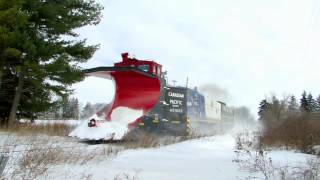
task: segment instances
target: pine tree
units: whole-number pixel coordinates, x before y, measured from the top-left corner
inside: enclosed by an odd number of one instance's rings
[[[320,95],[316,98],[315,102],[316,100],[316,112],[320,112]]]
[[[36,118],[36,114],[41,113],[39,112],[44,112],[50,107],[54,105],[55,104],[51,102],[51,96],[49,92],[37,87],[36,87],[32,84],[28,82],[25,82],[25,87],[22,93],[21,97],[21,101],[18,109],[22,116],[32,118],[30,119]]]
[[[32,100],[30,103],[25,103],[31,106],[36,106],[40,100],[43,104],[47,104],[46,108],[48,109],[51,102],[51,98],[45,99],[40,98],[47,94],[49,98],[51,95],[58,96],[66,96],[71,92],[69,88],[71,84],[82,80],[81,68],[77,64],[85,62],[93,55],[98,46],[87,46],[85,40],[76,40],[77,35],[74,30],[83,26],[90,25],[96,25],[100,20],[102,7],[93,0],[59,0],[55,1],[23,0],[0,0],[0,20],[1,24],[0,29],[0,99],[4,93],[9,95],[5,98],[11,98],[6,103],[5,107],[0,108],[6,110],[1,113],[1,119],[8,119],[11,124],[16,118],[17,110],[22,111],[27,110],[27,105],[23,106],[23,102],[27,100],[27,95],[24,99],[24,94],[28,94]],[[33,112],[35,108],[30,108],[28,111]],[[7,82],[11,83],[8,87]]]
[[[296,97],[294,95],[290,96],[290,97],[288,105],[288,110],[291,112],[297,112],[299,108],[299,106],[297,102]]]
[[[301,111],[306,112],[310,112],[310,107],[308,103],[307,96],[307,95],[306,91],[303,91],[302,96],[300,100],[300,107]]]
[[[69,100],[70,112],[70,118],[74,119],[78,119],[79,117],[79,102],[77,98],[72,98]]]
[[[17,75],[20,69],[19,67],[21,64],[21,58],[23,55],[19,50],[15,48],[14,44],[18,43],[23,34],[19,30],[27,25],[27,14],[26,14],[20,10],[23,2],[22,0],[14,0],[8,1],[4,0],[0,0],[0,103],[0,116],[1,124],[7,123],[10,115],[11,106],[15,96],[14,97],[15,89],[21,90],[21,84],[18,88],[16,81],[18,76]],[[23,44],[21,40],[19,44]],[[15,98],[17,102],[17,98],[21,98],[19,97]]]
[[[62,119],[69,119],[70,117],[70,108],[69,97],[65,97],[61,99],[61,109],[62,115],[61,113]]]
[[[316,102],[313,98],[312,94],[310,92],[307,97],[307,102],[309,111],[307,112],[316,112]]]
[[[91,114],[92,116],[94,112],[94,108],[92,104],[88,102],[83,109],[81,114],[81,118],[87,118],[91,116]]]
[[[268,110],[270,109],[271,105],[266,99],[265,99],[261,101],[259,105],[259,112],[258,110],[259,119],[262,120],[264,116],[264,113]]]

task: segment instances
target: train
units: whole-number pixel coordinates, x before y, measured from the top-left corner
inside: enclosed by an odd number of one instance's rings
[[[210,97],[203,94],[196,88],[191,88],[187,86],[180,86],[170,85],[167,80],[166,73],[162,69],[162,65],[152,60],[140,60],[129,56],[129,53],[123,53],[121,61],[116,63],[110,67],[97,67],[84,70],[85,76],[92,76],[109,79],[113,81],[115,85],[115,95],[112,101],[105,106],[92,117],[88,119],[87,125],[82,125],[81,128],[71,133],[71,136],[89,139],[94,137],[94,139],[100,138],[105,140],[118,138],[130,131],[144,131],[156,133],[180,135],[187,135],[193,132],[197,131],[197,133],[206,134],[211,133],[220,128],[232,126],[234,119],[234,113],[232,108],[227,106],[224,102],[214,100],[214,97]],[[121,129],[126,129],[125,133]]]

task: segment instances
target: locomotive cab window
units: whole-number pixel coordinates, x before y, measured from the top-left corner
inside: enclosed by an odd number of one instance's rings
[[[149,72],[150,66],[148,65],[139,65],[138,68],[143,71],[148,72]]]

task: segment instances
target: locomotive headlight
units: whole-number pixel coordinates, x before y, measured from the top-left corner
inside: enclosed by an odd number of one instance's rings
[[[96,120],[95,119],[91,119],[88,124],[89,127],[96,127],[97,125],[96,124]]]

